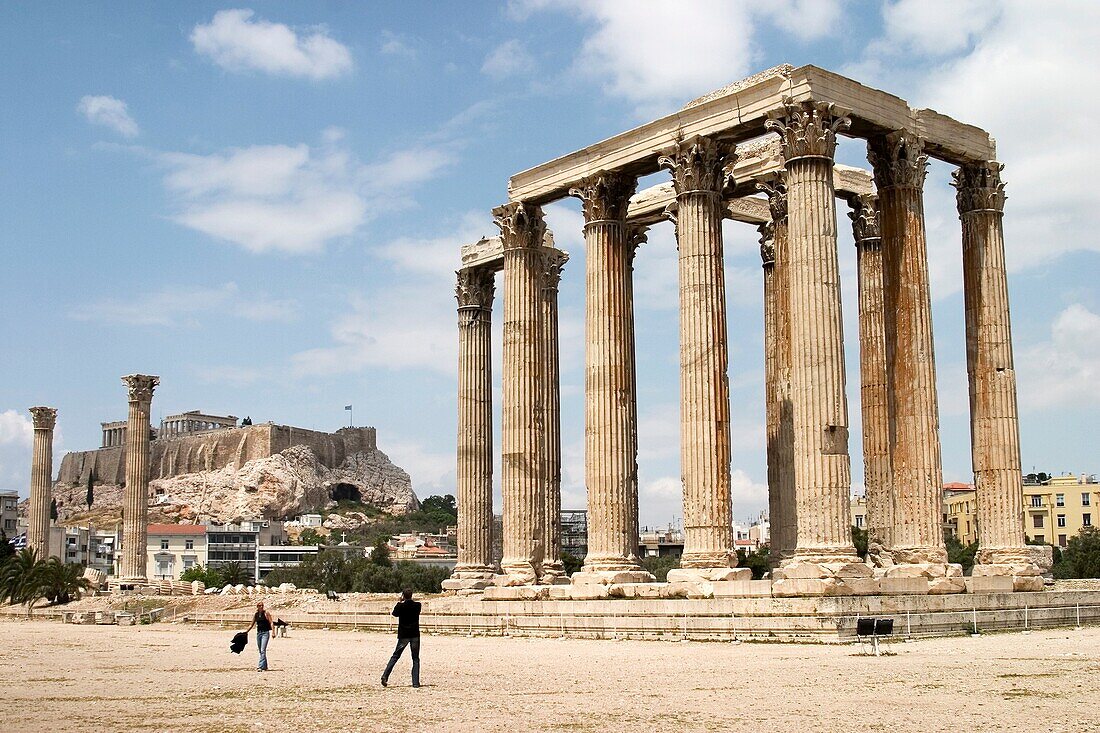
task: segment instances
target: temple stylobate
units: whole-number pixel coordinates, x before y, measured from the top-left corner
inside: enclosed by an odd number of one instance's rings
[[[962,238],[973,456],[982,544],[974,575],[1011,577],[1014,590],[1041,590],[1040,572],[1024,542],[1018,427],[1002,231],[1004,194],[993,140],[987,132],[814,66],[780,66],[706,95],[675,113],[517,174],[509,181],[509,201],[494,211],[502,235],[464,247],[458,279],[460,342],[458,454],[459,564],[450,589],[562,584],[559,549],[560,434],[557,339],[557,286],[568,256],[554,246],[540,207],[570,195],[582,199],[585,224],[585,480],[588,492],[589,552],[573,586],[631,586],[653,580],[638,565],[637,419],[632,264],[646,228],[671,220],[678,244],[680,332],[680,432],[685,546],[680,569],[669,573],[669,582],[748,581],[749,570],[737,567],[733,544],[728,344],[739,336],[726,321],[722,221],[728,218],[759,227],[763,265],[765,410],[773,560],[770,591],[773,596],[965,592],[960,566],[947,563],[941,520],[942,477],[923,189],[929,157],[954,164]],[[836,213],[838,197],[849,204],[857,255],[862,436],[850,436]],[[495,569],[490,554],[493,478],[490,319],[497,271],[504,271],[502,433],[503,562]],[[868,557],[857,556],[850,532],[850,442],[862,438],[869,535]],[[871,172],[834,163],[839,135],[866,140]],[[668,169],[671,181],[636,193],[638,178]]]

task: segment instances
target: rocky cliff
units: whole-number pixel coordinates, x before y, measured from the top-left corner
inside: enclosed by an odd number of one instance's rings
[[[347,454],[334,466],[328,466],[309,446],[299,445],[238,465],[232,461],[220,468],[181,474],[152,480],[150,484],[150,521],[173,522],[211,521],[219,524],[250,518],[282,519],[335,505],[337,499],[352,499],[373,505],[393,515],[401,515],[420,507],[409,475],[389,460],[385,453],[373,447]],[[54,493],[61,522],[78,522],[93,516],[99,524],[121,512],[123,488],[117,483],[96,483],[90,476],[84,482],[55,484]],[[92,507],[87,504],[89,484],[92,492]]]

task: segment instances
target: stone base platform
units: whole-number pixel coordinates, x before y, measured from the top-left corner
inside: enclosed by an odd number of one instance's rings
[[[568,638],[737,641],[767,641],[831,643],[854,640],[857,619],[867,617],[894,619],[894,639],[1100,624],[1100,591],[998,592],[974,582],[968,594],[831,596],[778,598],[768,595],[723,596],[728,588],[716,587],[711,598],[637,596],[674,584],[646,584],[646,590],[625,584],[617,590],[623,597],[557,600],[550,595],[575,589],[561,586],[528,586],[521,590],[531,596],[525,600],[487,600],[486,595],[425,597],[420,627],[427,634],[492,635]],[[346,628],[392,632],[395,621],[390,615],[392,599],[347,604],[346,610],[333,611],[331,603],[315,613],[303,608],[281,610],[279,616],[297,628]],[[187,614],[186,621],[234,625],[248,622],[253,609],[245,607],[237,611]],[[766,581],[751,581],[741,592],[763,592]]]

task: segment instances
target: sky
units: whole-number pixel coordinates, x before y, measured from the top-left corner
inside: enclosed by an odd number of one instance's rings
[[[59,408],[54,455],[99,447],[101,422],[126,418],[126,392],[118,377],[135,371],[160,375],[152,418],[194,409],[323,430],[346,426],[351,403],[356,424],[376,426],[380,448],[411,474],[418,496],[455,492],[457,335],[453,280],[460,246],[496,232],[489,210],[506,201],[508,176],[678,109],[697,96],[779,63],[815,64],[984,128],[996,138],[1009,194],[1004,220],[1025,471],[1100,473],[1096,450],[1100,352],[1100,188],[1093,177],[1100,146],[1100,96],[1089,90],[1100,69],[1100,4],[911,0],[821,0],[630,2],[517,0],[504,3],[160,3],[120,6],[97,3],[22,2],[0,4],[0,412],[0,486],[28,494],[32,431],[27,407],[42,404]],[[646,526],[663,526],[680,518],[676,253],[671,223],[655,226],[636,259],[640,516]],[[756,229],[730,221],[725,225],[735,517],[744,521],[766,508],[761,275]],[[948,164],[931,164],[925,196],[945,481],[971,481],[959,228]],[[547,223],[570,256],[561,287],[563,506],[583,509],[583,244],[579,201],[567,200],[547,206]],[[862,489],[854,248],[844,209],[839,209],[853,488]],[[867,168],[864,142],[845,138],[837,161]],[[495,319],[497,447],[499,451],[500,280]],[[663,172],[642,180],[640,188],[668,179]]]

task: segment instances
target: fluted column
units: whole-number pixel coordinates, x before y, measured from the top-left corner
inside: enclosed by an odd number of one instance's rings
[[[470,268],[457,271],[456,297],[458,302],[459,345],[457,465],[458,561],[446,588],[453,589],[483,586],[492,576],[493,466],[492,349],[491,322],[496,273],[489,268]]]
[[[922,190],[928,162],[920,138],[905,130],[869,140],[869,158],[873,166],[881,217],[884,318],[891,483],[895,501],[892,546],[893,562],[900,564],[946,564],[947,557],[942,534],[942,473],[934,350]]]
[[[830,105],[808,102],[787,106],[768,120],[767,128],[779,134],[786,173],[788,213],[788,245],[791,370],[797,524],[795,554],[783,565],[817,564],[823,573],[869,573],[869,568],[859,566],[850,531],[850,468],[840,283],[837,253],[837,228],[832,167],[837,130],[848,126],[849,120]]]
[[[889,550],[892,543],[894,503],[890,480],[889,443],[889,424],[887,408],[886,367],[884,331],[881,232],[877,198],[871,195],[849,197],[857,257],[859,316],[861,399],[863,435],[864,479],[866,494],[866,529],[868,537],[868,560],[878,566],[891,565]]]
[[[730,409],[728,379],[728,350],[722,231],[723,203],[721,195],[734,154],[731,146],[708,137],[698,137],[678,143],[659,158],[660,165],[671,170],[676,194],[676,230],[679,254],[681,463],[685,546],[679,571],[669,573],[669,580],[698,578],[723,579],[742,575],[729,570],[736,565],[732,534],[732,505],[730,481]]]
[[[545,465],[544,469],[545,539],[544,581],[550,582],[554,578],[565,578],[565,572],[561,557],[561,448],[560,425],[560,379],[558,325],[558,289],[563,268],[569,257],[565,251],[545,247],[542,252],[543,278],[541,309],[545,366],[543,388],[543,396],[545,427]]]
[[[121,574],[123,582],[141,584],[146,582],[148,494],[150,470],[150,408],[154,390],[159,383],[159,377],[135,374],[122,377],[123,383],[127,386],[129,403],[125,452],[124,528],[123,551]]]
[[[569,192],[582,200],[585,219],[586,275],[585,322],[585,477],[588,493],[588,551],[582,572],[573,577],[574,582],[596,582],[613,579],[644,580],[649,576],[630,577],[641,570],[637,558],[637,489],[636,396],[634,392],[632,269],[633,246],[628,240],[625,218],[628,201],[636,186],[635,177],[613,172],[593,174]]]
[[[980,546],[975,574],[994,574],[1000,571],[988,566],[1013,566],[1031,576],[1032,560],[1025,543],[1018,413],[1002,223],[1005,197],[1001,173],[1003,166],[994,161],[963,165],[953,176],[962,228],[963,264],[967,354],[971,418],[972,458],[975,481]]]
[[[542,261],[541,248],[546,229],[541,208],[535,205],[513,202],[494,209],[494,216],[502,234],[504,253],[504,287],[502,429],[503,558],[500,567],[510,584],[534,584],[543,574],[545,530],[545,438],[542,399],[544,379],[544,353],[541,317]]]
[[[36,551],[38,559],[44,559],[49,556],[49,537],[52,487],[52,449],[57,410],[51,407],[37,406],[30,408],[33,425],[33,439],[30,492],[28,511],[27,547]]]
[[[784,172],[780,171],[761,180],[756,186],[768,195],[771,220],[760,226],[764,285],[765,386],[770,535],[770,560],[774,567],[793,554],[797,532],[796,496],[794,478],[794,461],[793,420],[790,392],[790,336],[787,197]]]

